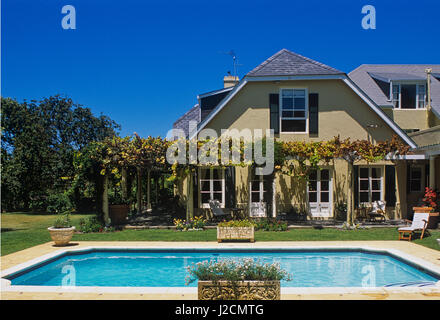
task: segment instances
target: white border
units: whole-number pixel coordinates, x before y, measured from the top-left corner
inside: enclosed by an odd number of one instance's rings
[[[148,249],[171,250],[217,250],[240,249],[253,250],[251,249],[290,250],[314,250],[318,249],[323,250],[345,249],[352,250],[362,250],[374,253],[388,254],[392,256],[396,256],[403,260],[440,276],[440,267],[424,260],[395,249],[380,249],[367,246],[351,246],[347,245],[341,246],[336,245],[332,246],[327,245],[323,246],[309,245],[311,246],[279,246],[275,247],[269,244],[263,245],[256,245],[226,244],[219,246],[214,246],[198,245],[196,244],[190,247],[179,246],[92,246],[76,249],[61,249],[7,269],[1,272],[1,288],[2,292],[26,292],[73,293],[101,293],[124,294],[197,294],[197,287],[107,287],[85,286],[72,287],[52,286],[29,286],[11,285],[10,281],[2,278],[12,274],[34,266],[34,265],[66,253],[77,253],[95,249],[112,250],[139,250]],[[372,293],[380,293],[384,294],[391,293],[440,293],[440,280],[436,286],[428,287],[316,287],[312,288],[306,287],[285,287],[281,288],[281,294],[338,294],[349,293],[353,294]]]

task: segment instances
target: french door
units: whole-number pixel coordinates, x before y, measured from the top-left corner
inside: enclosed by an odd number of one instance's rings
[[[249,213],[251,217],[267,217],[267,194],[268,190],[267,181],[265,181],[264,176],[256,176],[250,183],[250,213]]]
[[[331,169],[317,169],[310,172],[309,176],[308,187],[308,199],[309,203],[310,213],[312,217],[332,217],[332,184]]]

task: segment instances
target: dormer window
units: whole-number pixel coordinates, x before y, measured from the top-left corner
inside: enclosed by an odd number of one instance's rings
[[[391,99],[395,108],[404,109],[421,109],[425,108],[426,104],[426,88],[425,84],[396,83],[392,82],[392,88]]]

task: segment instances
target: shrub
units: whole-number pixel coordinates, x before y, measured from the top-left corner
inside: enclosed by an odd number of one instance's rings
[[[256,225],[255,222],[251,221],[247,219],[242,219],[244,220],[237,220],[223,221],[217,224],[219,225],[216,226],[221,227],[251,227]]]
[[[47,205],[47,209],[46,210],[51,213],[63,213],[67,211],[73,210],[73,206],[68,196],[64,193],[59,193],[57,194],[53,194],[48,196],[46,200]]]
[[[65,214],[61,215],[55,219],[54,226],[56,228],[69,228],[73,225],[71,225],[70,214]]]
[[[284,280],[288,281],[292,280],[291,275],[285,271],[281,269],[279,263],[268,264],[270,263],[263,264],[259,261],[249,258],[236,260],[229,259],[217,260],[219,261],[208,260],[194,264],[194,263],[187,267],[187,270],[189,274],[186,278],[186,283],[187,285],[197,280],[206,281],[218,281],[222,280],[231,281],[253,280],[258,281]]]
[[[101,232],[105,230],[103,223],[100,222],[97,217],[91,217],[86,219],[82,218],[79,223],[80,225],[80,230],[82,233]]]
[[[287,231],[288,224],[285,222],[279,221],[275,219],[262,219],[258,221],[257,220],[255,228],[258,232],[258,230],[267,231]]]

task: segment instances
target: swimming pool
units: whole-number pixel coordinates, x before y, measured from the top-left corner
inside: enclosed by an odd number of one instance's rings
[[[80,251],[68,251],[2,277],[9,280],[13,286],[53,286],[72,285],[80,287],[185,287],[186,267],[197,262],[208,260],[250,258],[258,259],[264,263],[280,262],[281,267],[293,275],[293,281],[281,282],[281,287],[363,287],[368,286],[379,287],[401,283],[435,282],[440,279],[440,275],[420,267],[391,254],[360,249],[223,249],[115,249],[94,248]],[[190,286],[196,286],[195,282]]]

